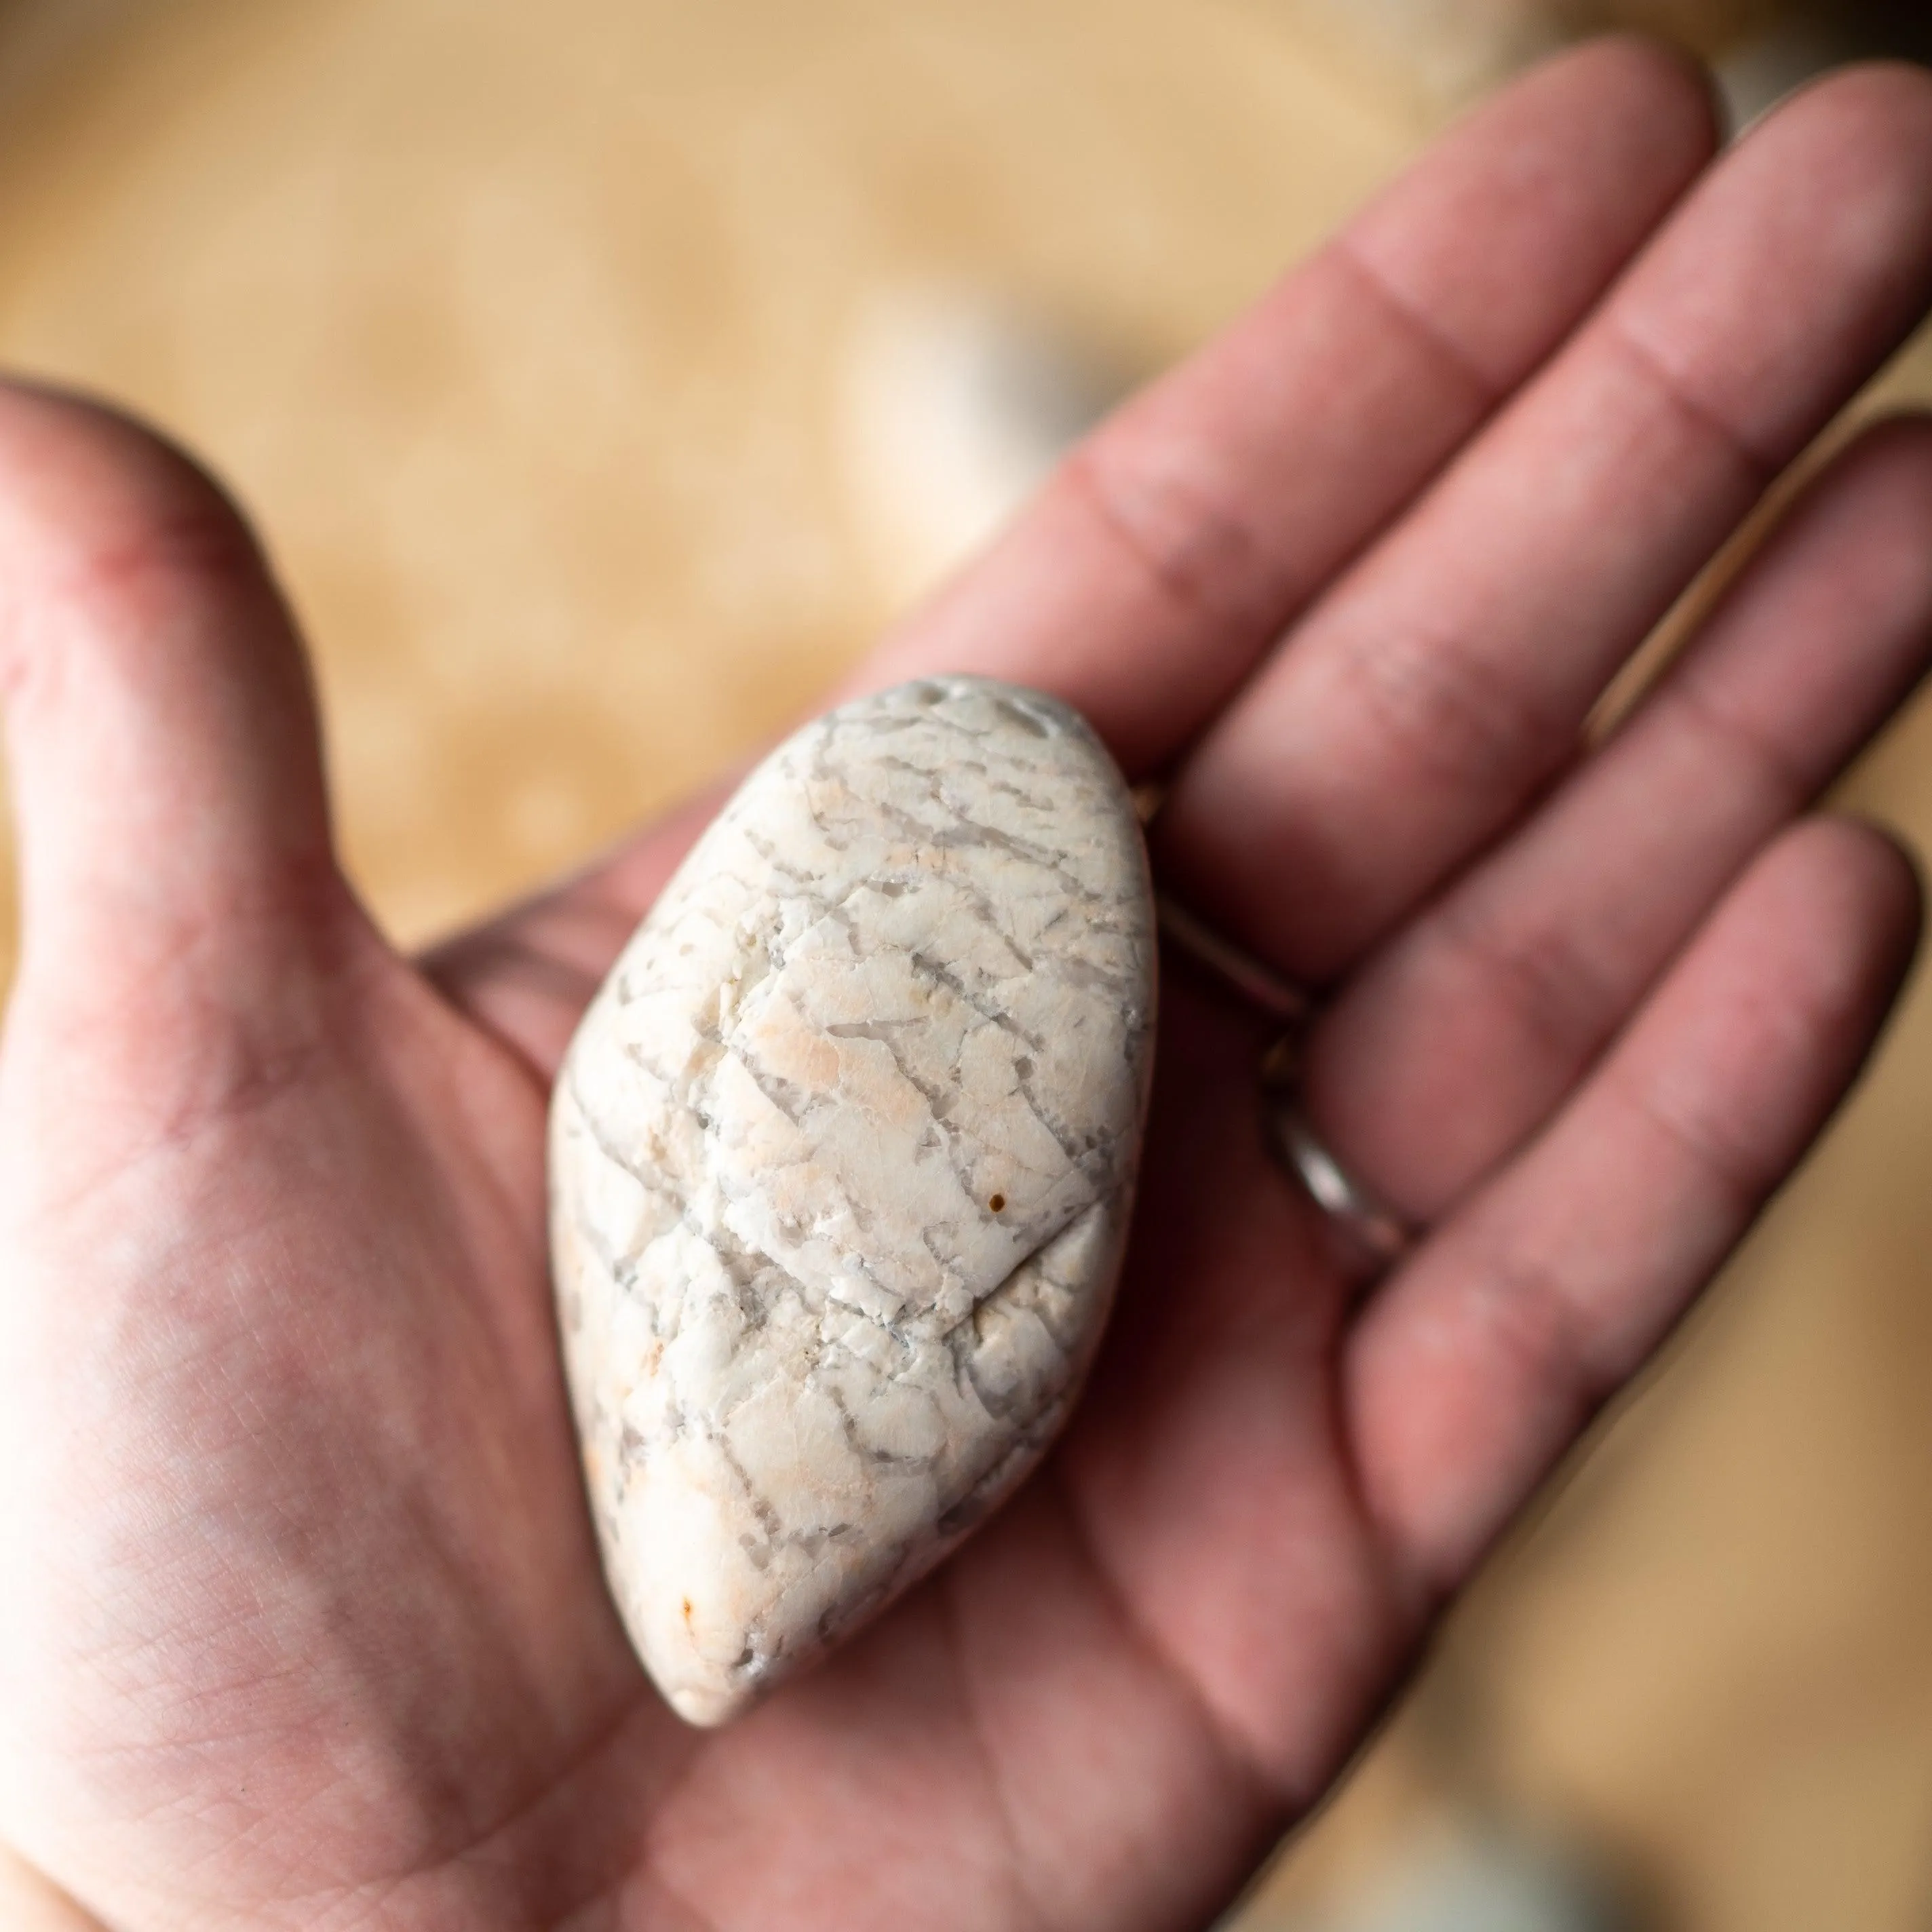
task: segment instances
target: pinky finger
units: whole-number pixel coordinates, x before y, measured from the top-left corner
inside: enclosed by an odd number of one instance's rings
[[[1348,1345],[1345,1399],[1365,1498],[1396,1569],[1424,1603],[1456,1586],[1602,1402],[1637,1368],[1730,1252],[1831,1115],[1868,1052],[1909,965],[1918,932],[1920,893],[1909,862],[1882,834],[1845,820],[1812,820],[1787,832],[1742,877],[1624,1035],[1542,1136],[1441,1228],[1365,1311]]]

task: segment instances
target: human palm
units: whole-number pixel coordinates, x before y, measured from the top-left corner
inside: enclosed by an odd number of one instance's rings
[[[548,1079],[583,1002],[700,823],[696,807],[575,881],[412,965],[370,926],[334,868],[303,661],[240,526],[181,460],[105,413],[24,390],[0,398],[0,654],[22,846],[25,946],[0,1062],[0,1834],[116,1927],[1159,1928],[1202,1922],[1333,1777],[1481,1550],[1720,1262],[1853,1077],[1901,976],[1918,924],[1910,868],[1870,830],[1800,814],[1911,686],[1932,646],[1932,432],[1912,423],[1870,431],[1814,481],[1629,722],[1586,746],[1585,722],[1604,685],[1780,472],[1910,325],[1932,284],[1932,82],[1896,69],[1848,75],[1790,105],[1709,172],[1711,112],[1699,82],[1654,50],[1609,42],[1547,68],[1480,113],[1225,338],[1104,427],[994,551],[862,668],[866,685],[943,667],[1034,682],[1080,705],[1135,777],[1168,784],[1152,844],[1168,886],[1279,968],[1332,991],[1306,1049],[1307,1105],[1324,1138],[1426,1232],[1409,1261],[1370,1288],[1260,1143],[1252,1073],[1265,1026],[1181,963],[1170,968],[1138,1232],[1114,1328],[1066,1440],[1010,1508],[835,1659],[721,1733],[670,1718],[634,1664],[601,1583],[560,1380],[544,1264],[542,1122]]]

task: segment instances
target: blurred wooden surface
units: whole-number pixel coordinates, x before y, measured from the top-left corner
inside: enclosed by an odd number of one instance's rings
[[[838,472],[835,375],[856,316],[881,287],[959,277],[1009,291],[1142,362],[1178,353],[1258,290],[1419,143],[1413,92],[1336,60],[1264,0],[556,0],[540,9],[491,0],[16,0],[0,14],[0,362],[98,389],[147,413],[208,458],[256,515],[315,643],[349,862],[389,928],[416,941],[580,859],[782,724],[886,621]],[[1922,992],[1897,1025],[1868,1087],[1703,1312],[1457,1616],[1425,1678],[1334,1804],[1261,1888],[1250,1923],[1295,1924],[1454,1819],[1490,1810],[1563,1834],[1636,1873],[1663,1926],[1708,1932],[1922,1931],[1932,1913],[1932,1004]],[[1862,768],[1847,799],[1932,848],[1932,708],[1922,705]],[[1932,398],[1932,344],[1888,379],[1889,395]]]

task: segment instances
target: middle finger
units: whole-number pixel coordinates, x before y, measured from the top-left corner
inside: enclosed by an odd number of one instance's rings
[[[1932,283],[1932,80],[1903,68],[1862,69],[1817,86],[1770,118],[1706,179],[1593,320],[1403,523],[1313,610],[1181,767],[1156,827],[1156,862],[1194,906],[1264,958],[1312,980],[1334,976],[1427,891],[1504,826],[1574,752],[1580,726],[1604,684],[1728,536],[1771,480],[1869,375],[1918,316]]]

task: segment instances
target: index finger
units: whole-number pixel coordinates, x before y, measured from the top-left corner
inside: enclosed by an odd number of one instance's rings
[[[1708,160],[1717,142],[1711,95],[1697,70],[1658,45],[1622,37],[1594,43],[1550,62],[1472,115],[1328,244],[1212,344],[1127,405],[1078,449],[1009,532],[860,668],[852,688],[867,690],[940,669],[1003,677],[1053,691],[1088,716],[1132,777],[1165,766],[1204,725],[1301,607],[1412,500],[1490,414],[1562,343]]]

